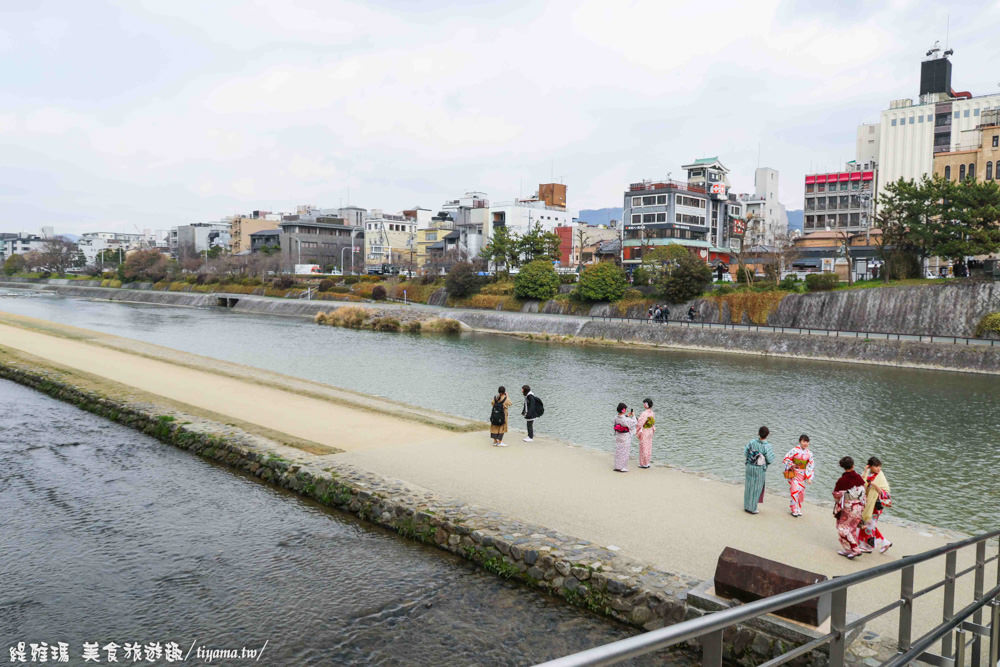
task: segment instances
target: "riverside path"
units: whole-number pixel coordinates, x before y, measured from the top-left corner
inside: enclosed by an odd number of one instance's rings
[[[758,516],[747,515],[742,508],[743,487],[665,466],[614,474],[610,456],[541,435],[528,445],[512,436],[510,448],[493,448],[482,424],[312,382],[57,323],[0,313],[0,359],[65,369],[111,392],[125,386],[166,405],[180,405],[194,413],[279,435],[301,450],[301,456],[320,460],[329,457],[448,496],[602,545],[667,571],[710,580],[722,548],[729,546],[833,577],[941,545],[955,538],[942,529],[883,522],[894,545],[890,552],[849,561],[836,555],[837,541],[829,506],[808,503],[801,519],[789,517],[785,496],[769,494]],[[889,577],[875,581],[865,595],[848,601],[850,611],[862,615],[898,597],[898,581]],[[940,590],[915,609],[914,633],[922,632],[940,620]],[[741,435],[705,456],[730,457],[738,467],[745,437]],[[916,569],[917,588],[939,577],[939,567]],[[883,636],[894,637],[894,614],[871,627]],[[767,483],[775,490],[785,490],[780,474],[773,470]],[[810,487],[807,497],[827,499],[831,489]],[[971,565],[961,560],[959,570]],[[483,400],[485,414],[490,396]]]

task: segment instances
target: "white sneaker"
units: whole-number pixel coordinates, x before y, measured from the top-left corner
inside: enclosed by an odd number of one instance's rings
[[[532,442],[533,440],[533,439],[529,437],[526,437],[522,440],[525,442]]]
[[[506,447],[509,445],[506,443],[501,442],[496,445],[499,447]]]

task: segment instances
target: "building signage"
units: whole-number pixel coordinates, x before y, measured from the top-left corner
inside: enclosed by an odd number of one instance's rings
[[[746,221],[741,219],[734,219],[732,225],[732,234],[735,236],[743,236],[746,231]]]
[[[726,195],[726,187],[724,183],[713,183],[710,188],[710,193],[713,195]]]

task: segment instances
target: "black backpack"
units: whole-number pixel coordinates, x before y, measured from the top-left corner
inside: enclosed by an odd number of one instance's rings
[[[536,396],[533,397],[535,398],[536,412],[535,417],[541,417],[544,413],[544,406],[542,400]]]
[[[504,408],[504,401],[495,399],[492,406],[490,421],[491,425],[496,426],[500,426],[504,425],[506,420]]]

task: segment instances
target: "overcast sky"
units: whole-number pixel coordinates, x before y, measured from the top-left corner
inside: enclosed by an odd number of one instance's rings
[[[802,177],[808,170],[835,169],[854,156],[856,125],[875,120],[891,98],[917,97],[920,61],[936,39],[944,42],[949,12],[954,88],[978,95],[1000,92],[1000,1],[973,10],[959,2],[670,2],[664,1],[504,2],[389,0],[351,3],[328,0],[186,1],[0,0],[0,231],[32,231],[49,224],[59,233],[163,228],[258,209],[287,211],[299,204],[360,206],[395,211],[417,205],[432,209],[468,190],[484,190],[494,202],[528,194],[552,178],[567,183],[572,209],[620,206],[627,183],[645,178],[683,175],[679,166],[698,157],[718,155],[729,168],[736,191],[749,190],[758,163],[781,170],[781,198],[789,209],[802,208]]]

